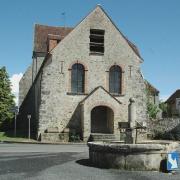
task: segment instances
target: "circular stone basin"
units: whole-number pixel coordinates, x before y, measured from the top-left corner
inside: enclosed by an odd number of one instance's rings
[[[98,142],[90,142],[88,143],[89,149],[89,158],[92,163],[93,164],[98,167],[105,168],[114,168],[130,170],[161,170],[162,166],[164,166],[166,162],[167,153],[174,151],[175,151],[178,146],[178,143],[173,142],[151,143],[145,142],[147,143],[139,144],[123,144],[115,142],[116,143]]]

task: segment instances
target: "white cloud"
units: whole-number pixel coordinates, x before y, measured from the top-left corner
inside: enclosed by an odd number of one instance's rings
[[[19,82],[23,75],[24,74],[21,73],[17,74],[13,74],[11,78],[10,76],[11,86],[11,90],[12,92],[15,96],[15,102],[17,106],[18,104],[18,100],[19,86]]]
[[[164,102],[168,99],[170,95],[160,95],[160,100],[162,100]]]

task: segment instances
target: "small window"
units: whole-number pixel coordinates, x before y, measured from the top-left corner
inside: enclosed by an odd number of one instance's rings
[[[71,92],[74,93],[84,93],[84,86],[85,74],[85,70],[83,65],[78,63],[77,63],[72,66],[71,79]]]
[[[109,92],[113,94],[121,94],[121,85],[122,81],[121,83],[122,75],[122,71],[120,67],[116,65],[115,65],[111,67],[109,73]]]
[[[104,30],[96,29],[90,29],[90,53],[93,54],[98,54],[103,55],[104,53],[104,35],[105,31]]]

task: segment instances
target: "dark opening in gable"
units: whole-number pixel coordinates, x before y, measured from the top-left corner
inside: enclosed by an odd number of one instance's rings
[[[104,35],[105,31],[100,29],[90,29],[90,34],[103,35]]]
[[[96,29],[90,29],[90,54],[98,54],[103,55],[104,53],[104,36],[105,32],[104,30]]]

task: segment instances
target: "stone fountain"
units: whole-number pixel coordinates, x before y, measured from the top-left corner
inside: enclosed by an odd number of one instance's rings
[[[89,158],[92,164],[95,166],[103,168],[115,168],[129,170],[153,170],[157,171],[162,170],[162,168],[166,162],[167,154],[170,152],[175,151],[178,146],[178,143],[167,141],[144,141],[140,143],[136,143],[136,122],[135,111],[136,111],[134,103],[134,99],[131,98],[129,107],[130,111],[129,117],[130,121],[130,126],[126,132],[125,143],[115,142],[88,142],[89,150]]]

